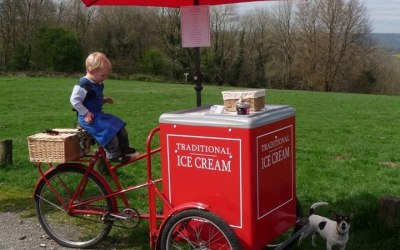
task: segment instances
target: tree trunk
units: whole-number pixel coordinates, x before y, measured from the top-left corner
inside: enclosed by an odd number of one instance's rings
[[[400,199],[399,197],[387,196],[382,196],[380,199],[380,203],[379,218],[380,222],[387,226],[400,226]]]
[[[12,164],[12,140],[1,140],[0,143],[0,166],[6,165],[8,164]]]

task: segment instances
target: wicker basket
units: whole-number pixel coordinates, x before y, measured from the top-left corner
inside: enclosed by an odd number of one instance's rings
[[[71,161],[77,159],[85,154],[85,150],[81,150],[79,134],[78,130],[72,129],[53,129],[54,134],[44,133],[39,133],[28,137],[28,144],[30,160],[32,162],[60,163]]]
[[[253,112],[259,111],[264,109],[265,107],[265,89],[256,89],[254,90],[240,90],[226,91],[222,91],[223,98],[224,102],[225,111],[231,112],[235,112],[236,110],[236,103],[241,102],[246,102],[250,103],[251,106],[250,111]]]

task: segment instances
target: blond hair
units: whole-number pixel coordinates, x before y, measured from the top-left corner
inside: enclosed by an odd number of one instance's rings
[[[107,69],[111,70],[111,63],[104,53],[98,52],[93,52],[95,53],[91,53],[87,58],[85,62],[86,68],[87,71],[92,70],[96,71],[97,70],[105,68],[109,68]]]

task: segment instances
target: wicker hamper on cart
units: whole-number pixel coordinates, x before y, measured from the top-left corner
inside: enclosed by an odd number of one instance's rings
[[[74,160],[83,156],[87,153],[88,149],[85,142],[85,148],[83,149],[80,144],[83,136],[81,131],[77,129],[54,129],[49,133],[39,133],[28,137],[28,144],[30,161],[33,162],[58,163],[68,162]]]
[[[241,102],[245,102],[249,103],[251,107],[250,111],[254,112],[262,110],[265,108],[265,89],[251,89],[247,90],[238,90],[226,91],[222,91],[223,98],[225,111],[232,112],[236,111],[236,103]]]

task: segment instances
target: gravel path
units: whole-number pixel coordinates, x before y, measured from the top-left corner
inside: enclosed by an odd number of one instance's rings
[[[16,214],[8,212],[0,212],[0,249],[5,250],[18,250],[27,249],[32,250],[63,249],[71,249],[67,248],[61,247],[55,242],[48,237],[41,227],[39,223],[35,217],[25,218],[21,218]]]

